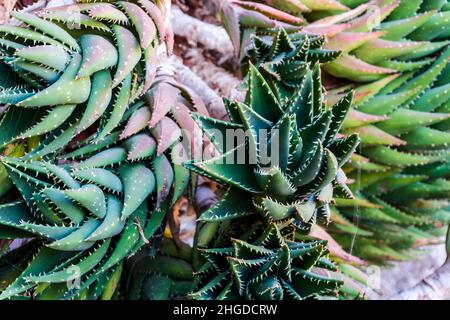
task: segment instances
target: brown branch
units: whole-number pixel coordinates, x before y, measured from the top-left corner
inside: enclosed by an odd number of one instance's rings
[[[225,119],[227,115],[226,112],[223,101],[204,81],[187,67],[182,62],[181,58],[174,56],[172,56],[169,61],[177,71],[178,79],[181,83],[187,86],[196,92],[204,102],[211,116],[218,119]]]
[[[399,262],[393,262],[391,267],[380,269],[378,273],[374,270],[373,276],[377,273],[379,274],[375,277],[378,277],[376,288],[379,295],[374,299],[391,299],[409,290],[419,284],[421,280],[430,276],[445,263],[446,256],[444,246],[445,245],[441,244],[424,247],[420,249],[423,253],[415,260]]]
[[[185,52],[185,61],[187,65],[189,65],[193,72],[199,76],[206,84],[217,92],[219,96],[229,98],[227,99],[234,100],[243,101],[245,97],[245,90],[240,88],[242,81],[234,76],[223,68],[217,66],[209,60],[205,59],[200,49],[190,48]]]
[[[446,242],[444,246],[446,249],[441,251],[440,258],[445,261],[442,267],[438,268],[430,275],[425,278],[414,286],[404,291],[393,297],[393,299],[400,300],[450,300],[450,227],[448,227]]]
[[[450,264],[448,261],[440,268],[436,270],[436,272],[424,279],[419,283],[415,286],[393,297],[392,299],[397,300],[450,300]]]
[[[219,52],[225,60],[233,57],[234,56],[232,44],[224,28],[207,23],[201,21],[182,12],[177,6],[173,6],[172,11],[172,19],[173,29],[175,34],[186,39],[191,46],[198,46],[200,45],[209,50],[213,50]]]

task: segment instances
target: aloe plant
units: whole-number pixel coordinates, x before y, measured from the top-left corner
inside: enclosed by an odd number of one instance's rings
[[[448,5],[444,2],[422,1],[417,2],[380,0],[371,2],[363,1],[340,1],[352,9],[345,12],[327,11],[307,16],[310,21],[301,32],[310,35],[309,42],[314,46],[319,41],[324,41],[323,49],[343,52],[340,56],[322,66],[328,90],[325,102],[330,105],[342,98],[350,90],[355,90],[354,109],[349,112],[341,130],[343,134],[358,133],[363,141],[359,153],[354,155],[344,170],[355,183],[350,187],[357,197],[351,201],[337,199],[338,209],[333,208],[333,223],[330,228],[335,237],[347,248],[363,258],[379,263],[392,259],[407,259],[415,256],[411,247],[433,241],[441,234],[441,227],[449,222],[448,207],[448,175],[447,164],[449,136],[448,129],[448,57],[449,53],[446,29]],[[300,34],[289,34],[290,43],[277,47],[277,41],[269,37],[255,37],[247,54],[253,63],[262,65],[275,80],[284,79],[293,86],[300,85],[292,80],[289,67],[293,70],[302,64],[287,63],[282,55],[289,56],[306,43]],[[270,54],[276,47],[280,52],[278,56]],[[356,214],[358,221],[351,222]]]
[[[39,136],[50,133],[54,136],[52,140],[54,145],[66,145],[70,139],[92,127],[97,121],[101,121],[102,125],[94,142],[100,141],[119,124],[128,106],[149,90],[155,77],[158,60],[157,52],[160,43],[166,42],[168,51],[171,50],[172,37],[169,27],[164,24],[165,6],[163,1],[158,6],[149,1],[143,1],[141,5],[128,2],[106,3],[86,3],[44,10],[36,15],[17,12],[12,13],[13,17],[23,23],[23,26],[0,26],[1,42],[2,63],[22,79],[23,84],[17,86],[1,84],[0,103],[11,106],[3,117],[1,146],[4,146],[13,140]],[[50,151],[55,151],[59,148],[55,146],[41,153],[41,157]],[[26,119],[16,123],[16,127],[11,127],[12,119]]]
[[[195,249],[199,250],[194,263],[200,276],[195,280],[198,284],[193,297],[215,299],[233,298],[258,299],[273,299],[304,298],[335,293],[340,282],[311,271],[312,267],[332,267],[325,258],[324,242],[303,238],[310,226],[318,220],[328,221],[335,185],[343,195],[352,196],[345,184],[345,175],[341,169],[356,148],[359,141],[357,135],[335,138],[353,98],[349,94],[330,109],[324,106],[318,63],[308,63],[308,49],[297,52],[295,59],[305,63],[301,86],[296,87],[293,94],[281,97],[254,65],[249,66],[248,91],[246,102],[228,101],[227,106],[230,122],[221,121],[199,115],[195,116],[198,123],[217,148],[219,156],[206,160],[196,160],[185,165],[190,169],[228,187],[219,203],[200,215]],[[214,136],[217,130],[224,133],[230,130],[240,130],[248,133],[248,140],[233,148],[229,142],[235,138],[225,136],[225,141]],[[238,159],[243,153],[246,160],[242,162],[227,163],[228,159]],[[279,31],[280,40],[285,32]],[[276,85],[285,86],[280,80]],[[272,150],[270,156],[265,152]],[[306,257],[312,254],[311,260]]]
[[[141,163],[125,165],[120,168],[119,173],[89,164],[92,158],[86,160],[86,165],[73,170],[42,161],[27,161],[3,158],[2,162],[24,199],[1,205],[1,224],[8,228],[13,236],[18,237],[37,238],[35,252],[28,265],[17,277],[12,279],[1,295],[2,299],[15,297],[34,287],[35,296],[42,299],[71,298],[77,296],[98,297],[103,287],[108,285],[109,276],[120,266],[123,259],[137,250],[147,241],[146,236],[151,237],[162,222],[166,208],[153,209],[153,213],[149,215],[147,197],[155,187],[155,177],[151,170]],[[72,287],[67,283],[78,278],[81,287]],[[136,183],[140,183],[141,189],[137,192],[133,189]],[[9,270],[13,275],[16,270]],[[143,228],[142,237],[139,232]]]
[[[228,247],[217,247],[201,250],[206,262],[199,272],[198,283],[199,289],[191,295],[196,299],[237,299],[260,300],[298,300],[335,295],[342,282],[323,272],[325,270],[337,271],[336,267],[326,258],[326,249],[324,241],[296,241],[295,234],[298,230],[271,223],[263,227],[265,231],[257,233],[257,225],[250,230],[254,232],[243,235],[238,239],[227,240]]]
[[[173,36],[165,18],[169,13],[170,3],[142,1],[137,4],[129,2],[101,3],[82,3],[70,6],[47,9],[37,14],[11,13],[23,26],[0,26],[1,68],[9,75],[1,82],[0,103],[7,106],[0,122],[2,155],[0,159],[1,196],[0,239],[30,238],[30,244],[0,257],[3,274],[0,298],[32,297],[39,299],[109,299],[118,297],[124,262],[147,244],[156,244],[171,208],[195,178],[182,164],[199,147],[195,134],[199,129],[191,115],[192,111],[208,116],[204,103],[193,91],[177,82],[175,72],[163,61],[173,45]],[[21,273],[11,266],[11,261],[23,267]]]
[[[364,84],[355,84],[359,97],[355,104],[358,111],[377,117],[386,117],[373,122],[348,122],[344,127],[343,133],[358,132],[362,141],[361,156],[356,156],[352,159],[353,167],[346,169],[357,182],[352,190],[361,190],[360,214],[363,235],[358,237],[354,247],[355,253],[367,259],[382,263],[387,259],[407,259],[415,256],[410,247],[433,241],[441,234],[439,228],[450,221],[447,200],[449,195],[448,174],[446,170],[450,139],[448,131],[449,111],[447,107],[449,101],[448,88],[448,36],[445,31],[447,13],[443,2],[423,1],[414,3],[407,1],[377,1],[374,8],[363,4],[348,12],[346,17],[336,15],[323,19],[333,20],[334,26],[345,24],[351,26],[330,37],[326,48],[344,51],[344,55],[323,68],[332,75],[355,81],[370,81]],[[341,225],[336,225],[336,235],[348,248],[352,240],[345,232],[354,229],[344,218]],[[355,211],[348,207],[349,203],[342,202],[340,212],[350,219]],[[346,88],[336,88],[330,92],[330,100],[337,99]],[[381,23],[370,19],[381,13]],[[321,19],[309,25],[321,24]]]
[[[128,297],[150,299],[168,298],[221,299],[301,299],[337,296],[345,278],[337,273],[337,269],[329,259],[325,241],[308,236],[309,229],[317,221],[328,221],[334,194],[351,197],[351,193],[345,183],[347,178],[341,169],[359,143],[357,135],[335,137],[353,100],[351,93],[330,109],[324,105],[319,63],[323,59],[329,62],[336,52],[320,51],[320,43],[296,51],[289,58],[289,63],[302,63],[303,71],[286,81],[268,76],[277,65],[248,65],[249,74],[246,81],[248,92],[245,103],[225,100],[230,121],[223,121],[195,114],[196,121],[215,150],[211,159],[195,159],[184,164],[187,168],[224,186],[221,199],[199,215],[193,248],[184,245],[178,249],[170,239],[164,239],[159,251],[137,257],[133,267]],[[280,29],[277,33],[278,44],[283,45],[287,38],[286,30]],[[153,291],[156,287],[164,288],[160,294]],[[246,139],[240,140],[239,132],[246,134]],[[289,81],[299,82],[300,86],[293,85]]]

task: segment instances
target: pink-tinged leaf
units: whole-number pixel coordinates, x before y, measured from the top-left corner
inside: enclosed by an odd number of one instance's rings
[[[80,37],[80,42],[82,50],[82,61],[80,69],[78,71],[77,78],[87,77],[93,74],[98,71],[115,66],[118,61],[118,53],[114,45],[105,38],[101,36],[89,34],[87,34]],[[101,59],[97,58],[101,56]]]
[[[361,105],[366,102],[373,97],[378,93],[387,85],[395,79],[399,77],[400,74],[395,74],[384,77],[380,80],[367,84],[360,86],[355,89],[355,93],[353,101],[355,105]]]
[[[157,3],[156,4],[160,10],[162,12],[163,16],[168,16],[166,15],[170,14],[171,4],[171,0],[159,0],[155,2]]]
[[[352,133],[358,133],[360,137],[362,142],[366,145],[389,145],[396,146],[405,145],[406,142],[394,136],[389,134],[382,130],[374,126],[369,125],[362,127],[352,129]]]
[[[148,0],[138,0],[138,2],[145,10],[152,19],[158,30],[159,34],[160,41],[163,42],[166,36],[166,29],[164,23],[164,17],[161,11],[155,4]]]
[[[154,159],[153,164],[154,171],[156,180],[157,198],[157,202],[156,207],[159,208],[162,202],[166,199],[170,192],[174,177],[173,169],[169,161],[166,156],[163,154]]]
[[[323,47],[324,49],[340,51],[345,52],[349,52],[361,46],[367,42],[371,40],[376,39],[383,36],[386,32],[343,32],[338,34],[332,38],[327,41]]]
[[[382,7],[377,10],[367,10],[367,13],[351,22],[351,25],[348,31],[361,32],[365,32],[370,31],[379,26],[380,23],[400,4],[400,0],[396,0],[388,5]]]
[[[324,65],[324,70],[325,70],[332,75],[339,78],[346,78],[354,81],[361,82],[366,82],[373,81],[381,79],[384,75],[396,73],[396,70],[376,66],[365,62],[355,57],[348,54],[344,54],[340,56],[340,57],[333,61]]]
[[[291,33],[300,31],[303,28],[300,26],[295,25],[280,21],[276,21],[276,28],[281,28],[285,30],[286,32]]]
[[[145,94],[145,98],[152,111],[151,118],[149,123],[149,127],[151,128],[155,127],[158,122],[164,117],[175,104],[176,100],[180,93],[180,90],[167,83],[160,83]]]
[[[128,24],[128,19],[124,13],[116,8],[112,5],[108,3],[97,3],[99,4],[94,4],[94,6],[88,10],[88,15],[92,18],[99,20],[105,20],[117,23],[124,24]]]
[[[82,3],[80,4],[75,4],[63,5],[50,8],[46,8],[39,10],[33,11],[33,13],[39,16],[40,16],[46,13],[60,11],[74,10],[77,12],[83,12],[90,9],[93,6],[95,6],[95,4]]]
[[[144,50],[145,66],[145,77],[144,81],[143,92],[147,92],[150,88],[156,76],[157,66],[158,61],[157,56],[156,48],[152,47],[154,46],[150,46]]]
[[[255,29],[251,28],[247,29],[244,29],[242,33],[241,40],[241,49],[238,57],[240,62],[241,61],[245,61],[244,60],[247,55],[247,50],[252,47],[253,39],[255,31]]]
[[[230,38],[232,43],[235,50],[235,56],[239,55],[241,43],[240,34],[240,24],[238,15],[236,11],[233,7],[229,2],[224,2],[221,7],[220,16],[221,16],[221,20]]]
[[[325,97],[326,105],[331,107],[344,97],[345,95],[344,93],[340,93],[328,92],[327,93]]]
[[[174,34],[172,26],[173,25],[169,23],[166,29],[165,40],[168,55],[172,55],[174,46]]]
[[[253,11],[240,8],[237,8],[236,10],[238,14],[240,24],[243,26],[248,27],[269,28],[273,28],[277,25],[276,21],[273,20],[263,14],[256,11]]]
[[[298,25],[303,24],[304,20],[300,18],[287,13],[264,4],[248,1],[233,0],[233,2],[248,10],[253,10],[263,14],[273,19],[291,24]]]
[[[302,1],[296,0],[281,0],[283,1],[275,0],[266,0],[265,2],[270,6],[278,7],[279,9],[295,13],[303,13],[310,12],[313,11],[301,2]]]
[[[158,156],[168,149],[172,144],[179,140],[181,136],[181,131],[178,125],[171,119],[167,117],[163,117],[159,122],[154,128],[150,129],[153,136],[157,142],[157,154]]]
[[[380,116],[367,114],[353,109],[350,109],[344,121],[343,128],[346,129],[359,127],[372,123],[383,121],[388,119],[388,117],[384,116]]]
[[[142,130],[147,127],[147,124],[150,119],[151,115],[150,110],[146,107],[142,107],[133,113],[120,136],[120,139],[124,139]]]
[[[302,29],[302,32],[307,34],[324,36],[330,38],[335,36],[340,33],[349,28],[350,24],[351,23],[341,23],[343,24],[329,25],[316,25],[312,24],[307,26]]]
[[[132,33],[128,30],[124,28],[117,25],[112,26],[117,41],[117,45],[119,53],[119,58],[116,72],[114,76],[113,84],[113,88],[120,84],[133,70],[140,60],[141,58],[141,51],[139,43]]]
[[[173,83],[173,85],[179,89],[184,97],[186,98],[192,103],[193,107],[193,111],[201,114],[209,117],[209,113],[204,102],[201,98],[195,91],[188,87],[182,84],[178,83]]]
[[[146,12],[137,5],[133,3],[122,1],[118,2],[119,6],[123,8],[128,16],[132,23],[135,27],[140,39],[140,44],[142,49],[148,48],[156,36],[156,29],[155,25],[152,20]]]
[[[124,144],[128,152],[127,156],[127,160],[132,161],[140,160],[140,159],[152,157],[155,152],[156,148],[156,143],[153,138],[146,134],[142,133],[143,134],[138,134],[133,136],[127,140]]]

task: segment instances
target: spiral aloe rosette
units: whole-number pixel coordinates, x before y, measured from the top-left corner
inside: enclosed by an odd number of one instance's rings
[[[123,115],[115,127],[109,130],[109,122],[100,122],[95,132],[88,136],[72,140],[68,138],[68,146],[62,144],[51,135],[47,137],[34,149],[25,155],[21,154],[23,160],[30,160],[42,157],[59,162],[76,161],[86,163],[78,165],[84,165],[96,167],[116,166],[124,162],[133,162],[145,160],[152,164],[160,177],[160,182],[157,188],[160,195],[157,199],[157,203],[161,204],[168,195],[173,185],[176,194],[171,201],[172,205],[185,189],[190,178],[189,172],[181,166],[181,162],[186,160],[190,150],[194,143],[189,144],[191,136],[186,137],[185,141],[180,142],[184,129],[194,133],[196,125],[190,114],[194,111],[207,114],[203,103],[194,92],[176,82],[172,70],[165,68],[159,68],[154,82],[144,97],[125,110]],[[54,146],[61,148],[65,147],[64,152],[53,154]],[[8,191],[2,186],[3,194]],[[6,174],[5,181],[9,181]]]
[[[153,173],[142,165],[136,165],[123,168],[121,177],[105,169],[90,169],[72,173],[66,169],[44,162],[22,162],[18,160],[2,159],[12,179],[25,200],[1,205],[1,225],[7,227],[15,237],[23,236],[42,239],[43,243],[21,274],[12,279],[1,295],[1,299],[14,298],[33,288],[46,284],[42,294],[53,299],[67,297],[73,294],[87,293],[89,286],[104,286],[106,279],[101,283],[96,279],[101,275],[111,273],[123,259],[139,247],[140,238],[137,223],[145,227],[147,220],[146,194],[129,197],[131,181],[144,178],[144,174],[154,180]],[[71,292],[67,282],[71,280],[75,271],[82,282],[83,290]],[[83,183],[75,178],[79,173],[101,184],[111,183],[109,193],[95,183]],[[118,187],[128,189],[126,201],[116,192]],[[142,193],[149,194],[154,187],[148,180]],[[131,209],[133,215],[130,219],[126,219]],[[48,174],[51,178],[43,179]],[[14,270],[8,271],[14,275]]]
[[[358,137],[354,135],[342,138],[335,137],[351,104],[351,94],[337,103],[332,110],[327,110],[321,101],[321,87],[317,77],[318,64],[313,71],[307,70],[301,85],[289,99],[278,100],[263,76],[255,67],[251,66],[248,84],[249,88],[246,103],[230,102],[227,105],[231,122],[225,122],[198,115],[197,122],[222,154],[206,161],[195,161],[186,165],[190,169],[218,182],[231,187],[220,203],[200,216],[201,221],[217,221],[242,217],[254,213],[255,209],[268,218],[277,221],[295,217],[299,221],[306,224],[316,219],[316,215],[323,216],[328,220],[329,206],[333,196],[333,182],[346,191],[345,176],[340,168],[348,159],[359,143]],[[216,130],[220,131],[227,140],[235,137],[227,137],[227,132],[248,132],[248,144],[244,143],[230,149],[230,142],[214,138]],[[241,202],[242,197],[250,198],[253,202]],[[229,159],[234,159],[235,163],[229,163]],[[268,156],[267,151],[271,150],[272,154]],[[239,158],[244,152],[245,158]]]
[[[2,162],[10,178],[19,191],[24,201],[17,201],[2,205],[0,222],[2,234],[6,233],[8,238],[30,237],[38,239],[43,244],[22,274],[18,275],[1,294],[1,299],[13,297],[35,287],[39,288],[43,283],[51,283],[42,293],[42,297],[55,299],[78,297],[94,299],[103,293],[102,289],[120,266],[122,261],[135,253],[157,233],[164,224],[168,208],[175,202],[185,189],[189,180],[189,172],[180,165],[172,169],[172,165],[164,153],[156,156],[157,143],[150,137],[143,133],[134,136],[119,145],[112,146],[102,151],[97,151],[98,145],[88,145],[74,151],[70,157],[93,154],[73,163],[58,166],[48,162],[3,157]],[[82,286],[76,290],[69,290],[66,283],[76,270]]]
[[[340,51],[324,49],[325,37],[321,36],[307,35],[300,33],[288,34],[284,29],[280,29],[275,36],[260,36],[254,35],[247,52],[247,56],[244,61],[242,70],[245,75],[248,71],[248,64],[252,63],[259,68],[266,77],[266,81],[280,100],[289,98],[301,85],[309,64],[321,63],[323,65],[338,59],[341,55]],[[348,123],[361,123],[379,121],[384,118],[357,111],[354,107],[350,107],[346,115],[342,125],[345,129]],[[313,78],[315,99],[319,99],[321,103],[330,104],[322,89],[322,73],[319,69],[315,69]],[[348,95],[348,88],[346,93],[339,96],[341,99]],[[360,92],[356,90],[356,101]],[[340,99],[332,99],[336,102]]]
[[[52,136],[53,147],[48,147],[46,153],[57,151],[75,136],[102,123],[102,129],[95,142],[102,140],[119,124],[129,106],[149,90],[155,77],[158,63],[158,49],[164,41],[170,52],[173,40],[170,28],[165,22],[165,16],[169,13],[167,3],[163,1],[156,3],[144,0],[138,4],[127,2],[105,3],[101,2],[77,4],[45,10],[36,14],[13,12],[12,16],[23,24],[23,26],[0,26],[0,41],[2,68],[8,68],[21,78],[24,84],[16,86],[1,83],[0,103],[9,106],[0,124],[2,133],[0,145],[4,146],[15,140],[38,136]]]
[[[41,264],[39,255],[29,263],[29,270],[10,279],[10,285],[2,294],[2,298],[11,297],[49,281],[52,285],[36,297],[44,299],[75,298],[90,299],[112,297],[113,288],[102,291],[112,273],[116,284],[120,277],[122,260],[129,258],[159,233],[166,221],[167,213],[189,185],[191,174],[181,163],[187,160],[192,147],[196,146],[195,136],[191,135],[180,141],[184,128],[194,133],[197,125],[191,116],[191,109],[206,114],[201,100],[192,92],[175,81],[170,70],[159,70],[153,84],[144,97],[127,109],[117,127],[97,143],[93,143],[104,130],[101,122],[98,130],[75,146],[71,145],[64,152],[47,156],[51,161],[62,164],[57,166],[49,162],[33,160],[40,156],[39,149],[20,158],[2,157],[2,163],[5,168],[7,181],[12,181],[25,200],[26,205],[22,202],[15,202],[5,205],[3,210],[5,214],[0,222],[3,238],[35,237],[48,244],[41,249],[44,259],[51,254],[62,255],[61,262],[48,262],[40,269],[34,265]],[[68,289],[66,283],[77,266],[89,266],[81,275],[81,288],[73,291]],[[17,217],[12,220],[8,213],[12,206],[17,207]],[[92,255],[98,257],[90,263],[84,262],[84,258]],[[28,277],[36,276],[35,271],[46,276],[28,281]],[[77,255],[72,262],[70,254],[56,251],[69,251]],[[1,201],[6,201],[14,191],[10,191]],[[56,234],[42,232],[56,230]],[[24,279],[28,285],[22,287]],[[98,246],[105,241],[109,244]],[[44,140],[44,151],[47,144]]]
[[[308,273],[309,269],[314,266],[325,251],[323,243],[315,241],[306,243],[289,242],[307,232],[311,224],[318,219],[327,221],[329,217],[329,205],[333,200],[334,187],[347,196],[352,196],[345,184],[345,176],[340,168],[345,163],[357,146],[359,141],[356,135],[336,139],[336,134],[351,103],[351,94],[337,103],[333,110],[327,110],[322,102],[322,89],[318,71],[319,66],[315,63],[314,70],[306,69],[299,88],[291,95],[279,99],[262,74],[251,64],[249,68],[247,103],[227,101],[230,123],[198,115],[197,121],[219,152],[218,156],[204,161],[196,160],[186,164],[188,168],[228,187],[221,201],[200,215],[194,251],[199,250],[211,257],[217,252],[218,258],[231,263],[212,266],[198,257],[194,261],[197,270],[206,272],[197,278],[198,288],[194,296],[201,299],[238,299],[274,299],[305,298],[335,292],[338,282]],[[309,249],[318,253],[316,259],[302,269],[286,269],[286,275],[276,278],[276,270],[283,271],[280,260],[288,266],[299,258],[298,268],[302,268],[300,261],[308,255]],[[255,250],[255,254],[265,256],[252,261],[228,248],[234,243],[243,244],[245,252]],[[235,142],[226,132],[247,132],[246,138],[237,147],[229,142]],[[260,275],[250,280],[249,270],[255,271],[260,268]],[[257,228],[261,237],[254,245],[244,242],[257,239]],[[266,152],[271,149],[270,157]],[[221,140],[217,132],[222,133]],[[240,277],[241,271],[246,274]],[[240,269],[248,266],[248,270]],[[256,234],[249,233],[252,229]]]

